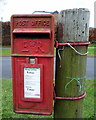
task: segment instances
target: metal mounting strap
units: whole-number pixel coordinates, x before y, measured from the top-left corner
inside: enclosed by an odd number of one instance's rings
[[[84,94],[81,95],[77,97],[56,97],[55,95],[54,99],[57,100],[78,100],[84,98],[86,96],[86,92],[85,90]]]
[[[77,97],[57,97],[55,91],[55,89],[54,89],[53,93],[53,99],[56,100],[78,100],[84,98],[86,95],[86,91],[83,91],[85,92],[81,95]],[[53,83],[53,89],[54,87],[55,88],[55,86]]]
[[[55,41],[55,47],[58,48],[58,46],[67,46],[68,44],[69,43],[70,43],[70,45],[74,46],[85,45],[89,45],[91,43],[89,41],[85,42],[73,42],[64,43],[60,43],[57,41]]]

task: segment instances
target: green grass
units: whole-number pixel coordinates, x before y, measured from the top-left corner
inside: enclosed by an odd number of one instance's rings
[[[96,56],[96,49],[92,48],[88,48],[88,56]]]
[[[83,117],[86,118],[94,118],[94,112],[95,114],[94,107],[95,107],[94,104],[95,100],[94,102],[96,96],[94,96],[94,88],[95,82],[94,81],[96,80],[92,79],[86,79],[85,89],[86,91],[86,96],[84,100],[84,108]]]
[[[11,79],[3,79],[2,82],[2,89],[3,87],[2,94],[2,118],[52,118],[52,114],[51,116],[47,116],[41,115],[43,116],[39,115],[35,115],[23,114],[18,114],[13,112],[13,108],[12,97],[12,83]]]
[[[11,54],[11,49],[9,48],[3,48],[5,49],[0,49],[0,55],[5,56],[10,56]]]
[[[12,83],[11,79],[3,79],[2,82],[2,117],[5,118],[52,118],[53,116],[54,115],[48,116],[41,115],[37,115],[21,114],[17,114],[13,112],[13,108],[12,97]],[[94,80],[92,79],[87,79],[86,82],[86,87],[87,95],[84,99],[84,105],[83,118],[93,118],[94,116]]]
[[[96,47],[96,43],[92,43],[94,44],[90,44],[89,47]]]

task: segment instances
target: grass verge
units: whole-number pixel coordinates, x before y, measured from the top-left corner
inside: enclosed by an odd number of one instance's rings
[[[9,48],[2,48],[4,49],[0,49],[0,55],[3,56],[10,56],[11,54],[11,49]]]
[[[84,107],[83,118],[90,118],[91,119],[92,118],[93,120],[95,113],[94,107],[96,107],[94,105],[95,101],[94,101],[96,96],[94,96],[94,88],[95,84],[96,84],[94,79],[86,79],[85,86],[86,93],[86,97],[84,99]]]
[[[96,47],[96,43],[92,43],[88,46],[91,47]]]
[[[12,97],[12,83],[11,79],[3,79],[2,82],[2,118],[6,118],[6,119],[10,118],[14,119],[12,118],[53,118],[53,115],[48,116],[40,115],[36,115],[22,114],[18,114],[13,112],[13,108]],[[87,95],[84,99],[84,105],[83,118],[90,118],[88,119],[92,118],[93,120],[94,116],[94,100],[96,96],[94,98],[94,80],[92,79],[87,79],[86,82],[86,87]]]
[[[94,48],[88,48],[88,56],[96,56],[96,49]]]
[[[37,115],[23,114],[18,114],[13,112],[13,108],[12,97],[12,83],[11,79],[3,79],[2,82],[2,118],[6,118],[6,119],[7,120],[7,118],[48,118],[52,118],[52,114],[51,116],[46,116],[42,115],[41,117],[41,115]]]

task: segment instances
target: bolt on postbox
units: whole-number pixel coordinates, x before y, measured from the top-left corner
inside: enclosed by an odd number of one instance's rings
[[[19,113],[41,114],[46,114],[44,115],[52,114],[53,100],[53,88],[54,68],[54,19],[52,15],[50,14],[46,14],[48,15],[12,15],[11,20],[11,37],[12,57],[12,71],[13,91],[13,100],[14,112]]]

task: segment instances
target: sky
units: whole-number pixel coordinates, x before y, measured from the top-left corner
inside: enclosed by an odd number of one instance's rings
[[[0,20],[5,21],[10,21],[10,18],[12,14],[31,14],[35,11],[45,11],[52,12],[57,10],[59,12],[66,9],[81,8],[88,8],[90,12],[90,25],[88,26],[93,27],[94,27],[94,3],[96,0],[0,0]]]

